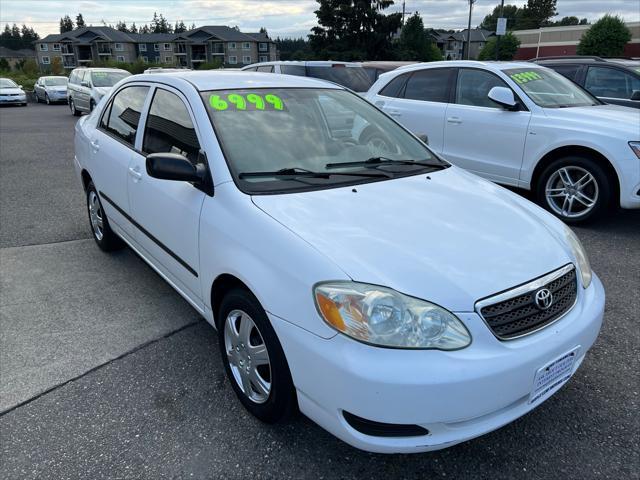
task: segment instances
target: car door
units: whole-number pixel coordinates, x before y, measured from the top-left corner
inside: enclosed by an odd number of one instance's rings
[[[192,113],[186,98],[176,90],[164,86],[155,88],[146,117],[141,144],[142,155],[135,157],[130,167],[129,184],[129,196],[133,217],[140,226],[137,232],[137,242],[165,275],[202,309],[202,293],[199,278],[199,221],[201,208],[206,194],[190,183],[155,179],[148,175],[144,155],[169,152],[182,154],[193,163],[206,163],[200,149],[200,144]]]
[[[133,160],[142,156],[134,150],[140,117],[149,90],[149,86],[137,85],[124,87],[115,94],[105,108],[91,139],[90,151],[90,172],[100,196],[108,217],[114,228],[128,240],[134,240],[136,232],[131,216],[130,204],[127,188],[129,168],[130,164]]]
[[[488,98],[489,91],[494,87],[510,87],[493,72],[475,68],[461,68],[458,72],[455,84],[454,101],[447,106],[444,139],[444,157],[454,164],[495,181],[515,185],[518,180],[522,163],[524,148],[531,114],[522,103],[519,111],[510,111],[503,108]]]
[[[383,89],[373,103],[417,135],[422,136],[426,135],[429,145],[435,152],[442,153],[444,142],[444,121],[454,70],[450,68],[430,68],[422,70],[414,71],[395,78]]]
[[[586,74],[584,87],[591,93],[606,103],[615,104],[633,107],[640,108],[640,101],[631,99],[633,92],[640,90],[640,75],[637,76],[631,73],[619,68],[604,66],[589,66]]]
[[[43,81],[40,77],[34,85],[34,93],[36,97],[36,101],[44,98],[43,85]]]
[[[81,72],[80,83],[78,93],[79,100],[75,105],[84,111],[89,111],[90,106],[91,88],[91,72],[87,70],[83,71],[85,72]]]

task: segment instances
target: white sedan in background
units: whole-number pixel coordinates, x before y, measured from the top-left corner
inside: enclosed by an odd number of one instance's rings
[[[568,223],[577,223],[597,218],[611,206],[618,205],[624,208],[640,208],[640,110],[604,104],[584,90],[554,71],[531,63],[501,62],[448,61],[417,64],[400,68],[382,75],[367,93],[366,98],[416,134],[427,136],[431,148],[454,164],[498,183],[534,190],[538,203]]]
[[[523,415],[554,394],[575,372],[597,337],[603,317],[604,291],[576,237],[561,221],[521,197],[443,161],[414,136],[357,95],[334,84],[308,78],[257,73],[196,71],[132,76],[118,83],[93,112],[76,123],[75,164],[86,194],[88,214],[95,241],[104,251],[128,244],[217,329],[222,362],[237,397],[250,412],[265,422],[278,422],[297,408],[324,428],[355,447],[376,452],[419,452],[443,448],[489,432]],[[338,106],[385,140],[378,145],[335,134],[327,120]]]
[[[22,88],[12,80],[7,78],[0,78],[0,105],[16,104],[26,106],[27,102],[26,94]]]

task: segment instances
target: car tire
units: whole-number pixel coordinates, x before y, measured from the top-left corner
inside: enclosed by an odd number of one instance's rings
[[[73,116],[80,116],[81,114],[81,112],[76,109],[73,99],[69,99],[69,105],[71,112]]]
[[[609,208],[612,202],[613,190],[610,179],[605,170],[592,158],[581,156],[570,156],[556,160],[546,167],[540,176],[536,186],[536,197],[539,204],[568,224],[577,224],[592,221],[603,215]]]
[[[295,391],[287,361],[277,336],[264,310],[256,298],[245,289],[235,289],[228,292],[223,298],[218,314],[218,336],[220,351],[226,373],[234,391],[245,408],[258,419],[266,423],[275,423],[287,419],[297,408]]]
[[[107,252],[122,248],[124,245],[123,241],[111,230],[109,222],[102,206],[100,198],[93,182],[89,182],[86,192],[87,209],[89,217],[90,226],[93,234],[93,237],[100,249]]]
[[[47,105],[51,105],[51,102],[49,97],[48,94],[45,93],[45,102]]]
[[[41,101],[39,95],[35,92],[34,91],[34,95],[35,97],[36,103],[40,103]]]

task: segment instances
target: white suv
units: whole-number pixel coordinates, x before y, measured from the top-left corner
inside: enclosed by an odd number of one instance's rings
[[[539,204],[570,224],[595,218],[614,203],[626,208],[640,208],[640,111],[623,107],[605,105],[572,82],[551,70],[534,64],[513,62],[493,63],[466,61],[449,61],[407,66],[382,75],[366,95],[367,99],[421,137],[427,135],[430,147],[453,163],[498,183],[534,190]]]

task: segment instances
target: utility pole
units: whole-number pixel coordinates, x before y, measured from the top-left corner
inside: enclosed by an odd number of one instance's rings
[[[499,51],[501,35],[497,35],[495,58],[496,61],[500,60],[499,59]],[[500,17],[501,18],[503,17],[504,9],[504,0],[501,0]]]
[[[471,33],[471,24],[472,12],[473,4],[474,4],[476,0],[469,0],[469,17],[468,21],[467,40],[466,59],[469,60],[470,56],[470,47],[471,39],[470,41]]]
[[[402,7],[402,24],[404,27],[405,11],[405,1],[403,0]]]

